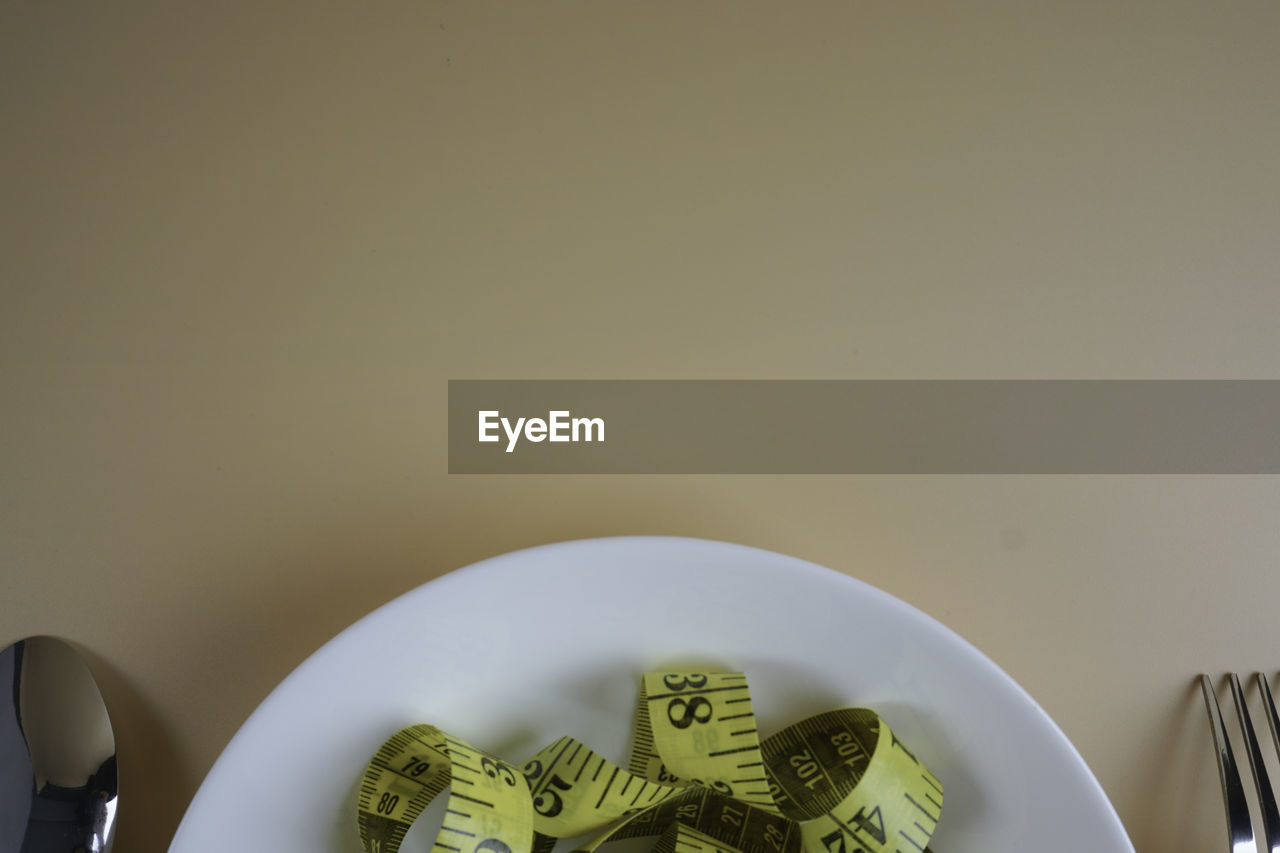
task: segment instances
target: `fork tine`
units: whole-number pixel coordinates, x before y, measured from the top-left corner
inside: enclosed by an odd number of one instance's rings
[[[1211,681],[1207,675],[1201,674],[1201,685],[1217,754],[1219,774],[1224,800],[1231,853],[1256,853],[1257,847],[1242,782],[1232,748],[1229,743],[1214,689]]]
[[[1280,718],[1277,714],[1277,708],[1267,680],[1263,673],[1255,673],[1257,682],[1262,698],[1272,736],[1273,742],[1276,746],[1277,754],[1280,755]]]
[[[1264,762],[1262,754],[1246,704],[1244,695],[1238,676],[1234,672],[1230,676],[1231,691],[1237,708],[1241,728],[1258,793],[1264,835],[1266,840],[1266,849],[1275,853],[1280,853],[1280,813]]]

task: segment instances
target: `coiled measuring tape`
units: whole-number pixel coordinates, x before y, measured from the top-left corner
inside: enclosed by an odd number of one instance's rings
[[[426,724],[402,729],[385,742],[366,767],[357,798],[357,824],[365,853],[397,853],[407,831],[435,797],[450,789],[433,853],[548,853],[560,839],[590,836],[575,851],[589,853],[608,841],[656,835],[655,853],[926,853],[942,810],[943,785],[872,710],[860,708],[836,710],[810,717],[761,740],[743,673],[652,672],[642,676],[632,752],[627,769],[617,766],[568,736],[554,742],[517,767]]]

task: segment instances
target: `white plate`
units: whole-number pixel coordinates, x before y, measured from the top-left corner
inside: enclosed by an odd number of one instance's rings
[[[516,762],[563,734],[572,734],[616,762],[625,762],[638,678],[643,670],[678,664],[712,665],[747,672],[763,734],[816,712],[849,706],[874,707],[946,785],[944,810],[932,847],[940,853],[1132,853],[1133,849],[1109,801],[1072,745],[1029,695],[987,658],[947,628],[896,598],[837,572],[775,553],[703,540],[640,537],[580,541],[529,549],[484,561],[425,584],[362,619],[317,651],[274,690],[234,737],[203,783],[176,834],[170,853],[235,850],[239,853],[353,853],[360,850],[354,818],[355,784],[370,756],[391,733],[411,723],[426,722]],[[407,837],[404,850],[426,849],[432,828],[420,825]]]

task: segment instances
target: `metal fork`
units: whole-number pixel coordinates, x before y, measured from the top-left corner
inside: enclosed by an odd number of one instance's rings
[[[1231,853],[1257,853],[1258,848],[1242,779],[1226,731],[1212,681],[1207,675],[1201,675],[1200,680],[1217,752],[1219,775],[1224,798]],[[1247,750],[1262,820],[1267,852],[1280,853],[1280,810],[1266,769],[1256,733],[1252,723],[1238,676],[1232,672],[1229,676],[1230,689],[1239,719],[1241,733]],[[1280,718],[1266,678],[1260,672],[1256,677],[1274,743],[1280,754]]]

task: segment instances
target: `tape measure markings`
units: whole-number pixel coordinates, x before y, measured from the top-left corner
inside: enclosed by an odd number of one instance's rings
[[[942,785],[873,710],[847,709],[814,715],[761,741],[743,673],[657,672],[642,677],[629,770],[624,770],[572,738],[562,737],[533,756],[519,769],[429,725],[412,726],[391,736],[372,758],[358,789],[358,827],[367,853],[395,853],[408,830],[435,796],[449,787],[449,801],[433,848],[450,853],[551,853],[557,839],[598,832],[577,850],[588,853],[606,841],[660,834],[654,853],[821,853],[902,853],[903,848],[924,853],[942,814]],[[482,839],[470,849],[468,839]]]
[[[648,707],[648,715],[656,752],[662,759],[662,766],[673,776],[709,786],[718,791],[764,809],[776,812],[777,807],[767,786],[768,779],[750,773],[742,774],[761,758],[758,733],[745,676],[737,673],[657,672],[645,674],[642,680],[641,704]],[[722,725],[723,718],[740,720],[739,727],[727,728]],[[733,755],[747,760],[734,761]]]
[[[734,853],[733,849],[721,844],[713,838],[681,823],[673,824],[673,831],[672,849],[681,853]],[[663,853],[661,846],[655,848],[654,853]]]
[[[733,849],[721,844],[713,838],[709,836],[683,824],[675,824],[676,830],[672,848],[686,853],[733,853]]]
[[[841,830],[858,844],[870,844],[877,843],[876,837],[870,834],[868,838],[862,838],[856,833],[860,830],[854,830],[847,824],[832,816],[831,819]],[[831,850],[830,837],[832,836],[828,835],[823,837],[823,841],[828,850]],[[840,853],[844,853],[845,848],[842,844],[839,848]]]
[[[694,788],[682,797],[656,807],[655,821],[661,825],[674,821],[688,826],[713,838],[718,844],[727,845],[743,853],[798,853],[800,841],[796,823],[778,814],[764,810],[704,788]]]
[[[529,760],[524,766],[524,773],[530,785],[530,789],[535,799],[535,810],[537,810],[536,802],[539,797],[557,776],[554,771],[565,751],[575,743],[570,737],[563,737],[551,745],[549,749],[553,750],[558,746],[555,756],[549,759],[544,768],[541,760],[537,757]],[[538,768],[536,773],[530,770],[531,766]],[[542,755],[549,750],[544,750],[537,755]]]
[[[622,789],[618,792],[618,796],[621,797],[626,795],[627,790],[636,777],[628,773],[625,777]],[[614,782],[620,769],[615,767],[615,770],[607,786],[611,787]]]
[[[361,786],[361,796],[376,818],[394,823],[404,823],[404,830],[419,816],[431,799],[449,784],[449,758],[433,743],[420,738],[436,731],[430,727],[416,727],[399,733],[380,749],[373,761],[387,772],[377,779],[366,779],[367,784]],[[393,766],[392,759],[404,750],[418,744],[441,760],[438,764],[414,754],[410,763],[401,768]],[[404,801],[401,809],[401,797]]]
[[[476,833],[469,831],[449,826],[448,824],[442,824],[442,832],[445,831],[453,832],[459,834],[469,837],[476,837]],[[465,815],[466,817],[470,817],[470,815]]]
[[[574,750],[567,760],[571,764],[575,761],[581,750],[585,748],[583,744],[574,741]],[[582,775],[589,764],[589,759],[582,762],[575,774],[574,779],[575,782],[580,781]],[[604,763],[603,757],[600,757],[600,762],[596,772],[598,776],[599,769]]]
[[[793,801],[798,817],[811,819],[801,825],[806,842],[822,846],[831,853],[845,853],[844,836],[856,843],[856,849],[874,853],[898,851],[898,838],[924,852],[937,824],[937,815],[920,808],[920,801],[929,797],[942,786],[877,715],[867,709],[848,709],[816,716],[810,726],[796,725],[791,731],[805,734],[800,740],[806,761],[824,751],[838,759],[843,752],[847,760],[832,766],[838,784],[832,788],[811,784],[821,778],[805,768],[793,773],[800,765],[793,754],[786,764],[776,760],[780,756],[769,743],[770,765],[781,786],[802,797]],[[790,749],[795,749],[796,738],[785,736],[779,740]],[[931,825],[927,827],[918,820],[923,813]],[[876,738],[868,757],[867,740]],[[807,790],[795,787],[798,780],[804,780]],[[833,808],[830,803],[834,799],[840,800]]]
[[[935,814],[930,812],[922,805],[918,802],[908,793],[904,793],[904,797],[913,805],[927,817],[931,820],[935,828],[940,814]],[[940,810],[941,804],[928,797],[933,804]]]
[[[707,688],[696,688],[685,691],[675,690],[671,692],[649,695],[648,700],[655,701],[676,697],[699,696],[715,693],[730,691],[739,692],[749,690],[746,684]],[[725,705],[737,701],[747,701],[745,698],[736,700],[725,700]]]
[[[843,798],[843,792],[859,783],[871,760],[872,750],[879,740],[879,718],[871,711],[863,709],[845,709],[816,715],[794,724],[765,740],[762,746],[767,772],[793,805],[790,816],[799,820],[813,819],[836,808]]]
[[[605,784],[595,805],[596,808],[600,808],[619,771],[619,768],[614,767],[610,775],[609,779]]]
[[[913,825],[924,835],[924,845],[926,845],[936,829],[938,821],[940,817],[941,803],[933,800],[931,796],[925,795],[938,809],[937,813],[930,812],[907,792],[902,795],[923,814],[930,821],[930,825],[927,829],[917,821],[913,821]],[[908,836],[903,831],[899,832],[919,850],[924,851],[924,846],[920,844],[914,839]],[[920,777],[927,782],[931,781],[923,772]]]
[[[524,763],[525,773],[534,795],[534,827],[536,832],[557,837],[570,837],[597,831],[631,812],[647,797],[646,806],[669,795],[676,789],[640,777],[613,764],[575,740],[566,737],[558,740]]]

